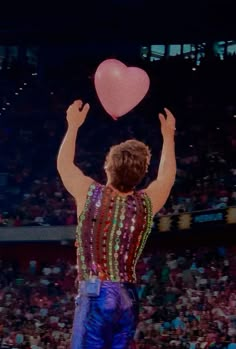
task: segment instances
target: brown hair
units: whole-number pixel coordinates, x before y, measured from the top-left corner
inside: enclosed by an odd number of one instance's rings
[[[105,165],[105,169],[109,174],[112,186],[116,189],[120,191],[125,193],[130,191],[134,189],[142,180],[147,172],[148,166],[150,162],[151,154],[149,148],[143,143],[139,141],[135,140],[129,140],[116,145],[112,146],[107,156]]]

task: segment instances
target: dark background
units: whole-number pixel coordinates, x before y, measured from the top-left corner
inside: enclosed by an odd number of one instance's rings
[[[16,3],[9,2],[1,5],[0,18],[0,41],[11,43],[30,43],[75,42],[91,41],[101,42],[108,41],[113,42],[124,41],[142,44],[142,42],[171,42],[176,41],[180,42],[208,40],[220,40],[226,37],[230,40],[235,38],[236,29],[234,5],[234,1],[201,1],[161,1],[127,0],[86,1],[82,2],[50,2],[46,4],[42,2],[32,2],[28,4],[20,2]]]

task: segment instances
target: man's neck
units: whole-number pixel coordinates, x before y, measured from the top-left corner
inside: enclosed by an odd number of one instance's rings
[[[121,192],[112,185],[110,181],[107,181],[106,186],[109,187],[115,192],[119,195],[122,196],[132,195],[133,193],[133,191],[125,192],[126,193],[122,192]]]

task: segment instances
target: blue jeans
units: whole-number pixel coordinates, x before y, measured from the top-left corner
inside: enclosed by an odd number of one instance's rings
[[[128,349],[132,341],[138,321],[138,298],[135,285],[128,283],[123,283],[107,281],[103,281],[101,287],[101,291],[99,297],[91,297],[79,295],[76,299],[76,305],[73,326],[71,344],[71,349]]]

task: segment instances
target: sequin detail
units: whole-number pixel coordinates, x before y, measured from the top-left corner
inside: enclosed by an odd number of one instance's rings
[[[115,193],[112,188],[94,182],[89,188],[84,209],[80,216],[76,233],[78,272],[79,280],[84,280],[89,277],[90,272],[97,273],[102,280],[107,280],[121,282],[136,282],[135,267],[144,247],[152,227],[152,209],[150,200],[145,192],[140,191],[126,197],[122,197]]]

